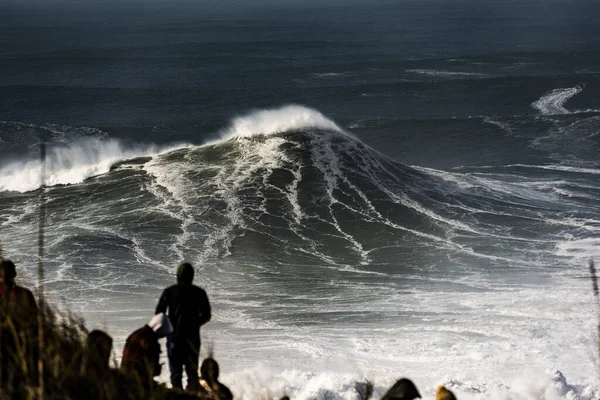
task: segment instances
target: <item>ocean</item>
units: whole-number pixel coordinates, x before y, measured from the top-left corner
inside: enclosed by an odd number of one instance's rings
[[[599,4],[583,1],[441,1],[272,5],[223,10],[199,7],[124,9],[30,8],[8,3],[0,10],[0,242],[5,255],[17,263],[19,283],[36,289],[40,172],[39,141],[47,142],[45,249],[45,292],[54,304],[84,317],[89,327],[104,329],[114,337],[117,359],[127,335],[150,319],[163,288],[174,283],[177,264],[186,259],[196,266],[196,283],[208,291],[214,319],[202,328],[203,356],[212,351],[221,366],[223,380],[239,399],[276,398],[286,393],[294,399],[356,399],[355,381],[374,380],[376,399],[399,377],[411,377],[426,398],[432,398],[437,384],[445,384],[463,399],[597,399],[599,392],[596,308],[587,263],[600,254],[600,45]]]

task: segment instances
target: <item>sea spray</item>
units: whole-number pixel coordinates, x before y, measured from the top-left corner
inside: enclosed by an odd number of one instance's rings
[[[321,129],[342,132],[342,129],[334,122],[326,117],[318,111],[301,105],[288,105],[278,108],[261,110],[257,110],[241,116],[234,118],[229,127],[221,132],[221,138],[226,140],[235,137],[250,137],[258,135],[270,135],[285,132],[304,129]]]
[[[83,138],[72,143],[53,146],[48,148],[45,185],[49,186],[73,184],[79,183],[89,178],[109,172],[112,166],[119,161],[145,156],[153,156],[172,149],[187,146],[183,144],[175,145],[164,148],[153,144],[128,146],[116,139]],[[0,168],[0,191],[28,192],[40,188],[40,161],[36,159],[14,161]]]

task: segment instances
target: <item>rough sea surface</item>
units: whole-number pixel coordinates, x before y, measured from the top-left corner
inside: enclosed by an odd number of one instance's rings
[[[588,2],[539,2],[409,1],[374,5],[273,6],[224,12],[146,9],[98,12],[19,8],[17,3],[0,8],[0,241],[6,256],[17,262],[20,283],[36,287],[40,173],[39,140],[48,142],[46,173],[46,291],[55,304],[84,316],[91,328],[103,328],[115,337],[117,357],[127,335],[150,319],[162,289],[173,283],[176,264],[185,259],[197,266],[196,283],[206,288],[213,306],[213,320],[202,329],[203,355],[212,349],[221,366],[224,381],[238,398],[250,399],[288,395],[295,399],[355,399],[354,381],[370,378],[379,397],[396,378],[411,377],[426,397],[432,398],[436,384],[445,384],[465,399],[598,399],[597,314],[587,268],[589,259],[600,255],[600,44],[599,5]]]

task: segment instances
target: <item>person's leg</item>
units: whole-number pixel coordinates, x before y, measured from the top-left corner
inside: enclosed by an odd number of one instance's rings
[[[182,383],[183,371],[183,363],[181,351],[181,345],[167,340],[167,351],[170,371],[171,377],[171,383],[173,388],[183,389]]]
[[[192,391],[197,391],[200,389],[199,376],[198,377],[199,364],[200,342],[193,341],[189,341],[184,363],[185,367],[186,374],[188,379],[187,390]]]

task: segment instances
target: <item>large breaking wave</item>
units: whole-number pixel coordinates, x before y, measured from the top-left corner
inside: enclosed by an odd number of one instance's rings
[[[35,135],[30,132],[18,139],[27,141],[30,148],[36,146],[42,134],[48,136],[48,132],[52,133],[45,169],[46,186],[74,184],[80,183],[89,178],[109,172],[115,164],[134,158],[155,156],[179,148],[189,146],[183,143],[164,146],[152,144],[128,144],[116,139],[109,139],[95,130],[83,129],[84,136],[72,136],[74,128],[53,126],[39,126],[25,125],[29,128],[33,128]],[[234,138],[250,137],[258,135],[270,135],[283,132],[305,129],[318,129],[342,132],[341,128],[314,109],[296,105],[288,105],[278,109],[260,110],[233,119],[231,125],[216,135],[217,139],[211,142],[221,142]],[[29,152],[10,162],[0,163],[0,191],[26,192],[39,188],[41,183],[41,163],[36,153]],[[24,124],[13,124],[7,128],[22,130]],[[96,135],[88,135],[90,130]]]
[[[49,225],[47,290],[59,296],[68,289],[69,298],[103,314],[107,304],[117,304],[115,320],[122,321],[123,313],[132,313],[141,297],[151,302],[165,272],[174,260],[187,259],[198,265],[215,307],[217,344],[231,360],[236,393],[257,393],[240,369],[266,354],[288,357],[292,369],[316,357],[333,358],[348,353],[366,369],[370,361],[385,378],[376,386],[379,394],[396,375],[399,359],[431,385],[438,376],[428,363],[447,363],[450,356],[465,379],[452,372],[444,382],[465,396],[480,397],[506,391],[504,378],[491,379],[497,369],[512,367],[506,376],[520,374],[522,361],[515,368],[514,353],[540,361],[535,366],[551,367],[562,352],[556,343],[587,343],[588,332],[556,329],[556,313],[571,313],[570,287],[557,286],[549,293],[534,284],[544,272],[557,270],[571,259],[587,258],[596,251],[599,223],[597,168],[515,164],[445,171],[402,164],[375,150],[314,109],[288,105],[279,109],[254,111],[236,118],[210,141],[194,145],[132,145],[89,131],[50,146],[48,172]],[[3,239],[10,238],[10,251],[26,260],[36,229],[34,189],[38,186],[36,153],[30,150],[21,160],[14,158],[0,167],[2,188],[0,210]],[[301,398],[330,398],[334,392],[351,399],[353,392],[348,375],[311,375],[304,370],[268,373],[266,379],[290,383],[291,393]],[[537,391],[568,398],[569,386],[557,377],[558,391],[546,376]],[[593,389],[582,386],[571,391],[589,399]],[[558,303],[561,308],[539,315],[546,302]],[[482,375],[488,385],[470,384],[468,377]],[[580,308],[573,320],[581,321],[587,310]],[[258,346],[250,349],[239,343],[252,343]],[[340,337],[352,344],[339,345]],[[242,348],[244,360],[235,352]]]
[[[316,110],[301,106],[292,105],[275,109],[254,111],[233,119],[230,125],[213,136],[213,140],[196,146],[179,144],[169,146],[124,144],[116,139],[84,136],[49,147],[46,186],[79,184],[92,177],[109,173],[106,179],[123,179],[117,172],[144,177],[144,189],[158,204],[154,210],[172,218],[182,231],[169,248],[179,257],[192,252],[199,262],[239,252],[245,257],[259,257],[269,245],[269,254],[292,254],[299,259],[315,259],[329,264],[366,265],[377,259],[392,257],[400,246],[422,245],[435,247],[432,254],[450,252],[469,257],[513,263],[515,249],[536,259],[541,246],[549,248],[561,237],[564,223],[548,224],[550,217],[540,216],[540,208],[555,216],[568,211],[573,198],[560,195],[574,191],[567,181],[528,181],[509,179],[503,174],[453,173],[405,165],[387,157],[363,143]],[[26,192],[38,188],[40,165],[33,152],[28,160],[15,160],[0,167],[0,191]],[[506,225],[493,220],[501,216],[510,220],[512,224],[529,226],[522,232],[514,228],[506,235]],[[472,241],[496,240],[494,248],[481,251]],[[529,229],[538,229],[547,237],[531,242]],[[146,206],[140,201],[136,213],[144,214]],[[591,218],[586,211],[579,218]],[[125,197],[138,190],[131,188]]]

